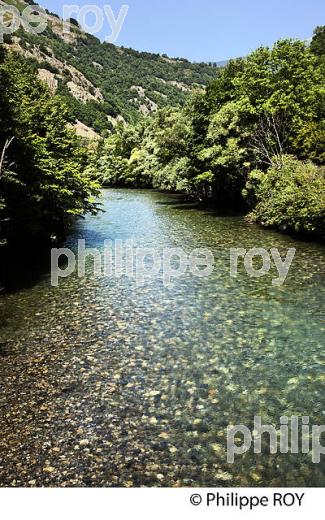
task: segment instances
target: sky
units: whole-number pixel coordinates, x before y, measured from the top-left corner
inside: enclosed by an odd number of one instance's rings
[[[123,5],[128,5],[129,9],[115,44],[121,46],[133,48],[137,50],[164,53],[172,57],[182,57],[194,61],[218,61],[234,57],[244,56],[261,45],[271,45],[280,38],[293,38],[306,39],[311,37],[315,26],[325,25],[325,0],[319,0],[71,0],[39,0],[39,4],[62,17],[63,5],[77,5],[81,7],[94,4],[100,7],[110,4],[116,19]],[[95,35],[102,39],[112,34],[110,22],[105,18],[104,28]],[[89,25],[94,22],[94,16],[90,15],[85,19]]]

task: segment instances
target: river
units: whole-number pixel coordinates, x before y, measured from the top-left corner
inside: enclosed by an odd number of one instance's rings
[[[85,239],[87,247],[103,249],[104,240],[133,239],[135,247],[181,248],[188,252],[196,248],[210,248],[215,258],[214,272],[206,279],[188,273],[166,286],[158,275],[140,286],[129,278],[93,277],[80,278],[75,274],[60,280],[58,287],[51,287],[49,271],[42,272],[25,286],[19,284],[0,298],[0,485],[5,486],[298,486],[325,486],[325,462],[313,463],[310,454],[271,454],[265,446],[260,455],[251,449],[241,456],[237,455],[233,464],[227,462],[227,425],[244,425],[252,431],[254,416],[261,416],[263,423],[280,427],[280,416],[308,416],[311,425],[325,425],[325,299],[325,246],[305,242],[248,224],[239,216],[222,216],[187,203],[180,197],[151,191],[103,190],[104,212],[79,222],[65,245],[75,250],[77,239]],[[242,268],[235,279],[229,273],[229,248],[278,248],[284,256],[289,247],[297,251],[284,286],[272,286],[272,274],[259,278],[250,278]]]

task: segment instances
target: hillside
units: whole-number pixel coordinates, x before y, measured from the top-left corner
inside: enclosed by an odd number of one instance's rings
[[[204,87],[216,77],[216,68],[205,64],[194,64],[184,59],[173,59],[161,55],[137,51],[101,42],[95,37],[85,33],[77,26],[73,26],[70,34],[63,33],[61,20],[54,14],[48,13],[48,26],[45,32],[40,35],[33,35],[20,29],[14,36],[5,36],[5,45],[21,54],[38,69],[39,77],[46,82],[52,91],[60,94],[68,103],[75,118],[99,133],[120,121],[135,122],[141,117],[165,106],[181,106],[193,90]],[[21,11],[28,2],[12,0],[5,2],[0,0],[0,4],[7,3],[16,5]]]

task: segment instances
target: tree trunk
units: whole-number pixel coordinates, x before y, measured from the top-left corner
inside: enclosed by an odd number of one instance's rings
[[[0,177],[1,175],[1,174],[5,159],[5,155],[8,149],[12,143],[15,138],[13,137],[11,138],[6,140],[1,154],[0,163]]]

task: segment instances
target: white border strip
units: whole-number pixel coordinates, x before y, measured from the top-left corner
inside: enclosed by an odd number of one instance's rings
[[[203,489],[90,489],[0,489],[1,517],[13,520],[17,519],[32,520],[65,520],[69,518],[79,520],[120,518],[128,519],[150,520],[154,519],[173,520],[185,518],[186,520],[208,518],[232,520],[249,518],[260,519],[265,517],[272,518],[306,519],[307,515],[314,519],[324,508],[325,497],[324,489],[298,488],[264,489],[258,488],[242,489],[223,488]],[[237,507],[219,507],[214,503],[207,507],[205,501],[208,493],[218,494],[225,497],[231,493],[249,497],[266,497],[268,501],[268,506],[257,506],[252,510],[247,507],[241,510]],[[290,495],[304,495],[300,507],[297,499],[294,505],[289,506],[274,506],[273,501],[275,493],[289,497],[288,503],[290,503]],[[197,506],[191,505],[190,498],[194,494],[202,496],[202,504]]]

